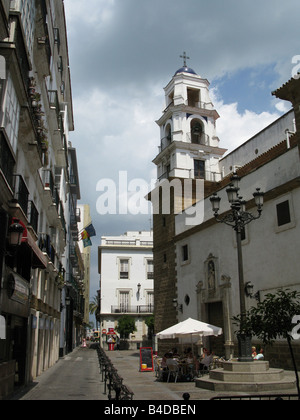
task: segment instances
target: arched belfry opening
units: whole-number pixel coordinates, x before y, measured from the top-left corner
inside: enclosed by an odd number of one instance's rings
[[[199,119],[193,119],[191,122],[191,143],[196,144],[205,144],[205,136],[203,124]]]

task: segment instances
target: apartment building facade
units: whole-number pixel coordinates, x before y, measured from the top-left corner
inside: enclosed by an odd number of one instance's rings
[[[84,305],[83,318],[83,324],[88,326],[89,322],[89,318],[90,288],[91,272],[90,274],[91,254],[91,247],[89,246],[84,247],[83,241],[79,241],[79,248],[83,259],[84,271],[84,278],[82,286],[83,286]],[[92,223],[90,211],[90,205],[86,204],[81,204],[77,206],[77,208],[80,214],[80,223],[78,224],[79,234],[88,226]]]
[[[100,280],[100,329],[105,332],[102,338],[102,345],[107,339],[106,333],[114,331],[120,318],[125,315],[131,316],[135,323],[136,331],[128,337],[119,337],[128,339],[129,347],[136,350],[143,342],[148,339],[148,328],[144,320],[153,315],[154,309],[154,297],[153,284],[154,280],[153,263],[153,237],[152,232],[128,232],[120,236],[106,236],[101,238],[101,244],[98,249],[98,257]]]
[[[73,190],[79,187],[79,178],[73,185],[71,169],[72,157],[69,151],[69,135],[74,129],[66,24],[63,1],[59,0],[21,0],[1,1],[0,62],[1,66],[0,85],[0,298],[1,331],[0,348],[0,398],[9,394],[17,387],[28,383],[54,364],[59,358],[61,311],[66,302],[62,300],[63,289],[78,286],[69,283],[69,257],[65,252],[72,233],[71,214],[76,212]],[[14,246],[11,237],[13,233],[19,233],[19,242]]]

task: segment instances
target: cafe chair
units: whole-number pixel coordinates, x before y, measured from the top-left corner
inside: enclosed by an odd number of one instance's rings
[[[203,365],[202,370],[199,370],[200,376],[209,375],[210,372],[213,368],[213,364],[212,362],[209,366]]]
[[[179,366],[175,364],[168,364],[168,375],[167,382],[169,383],[171,376],[174,377],[174,380],[176,384],[178,378],[179,372]]]

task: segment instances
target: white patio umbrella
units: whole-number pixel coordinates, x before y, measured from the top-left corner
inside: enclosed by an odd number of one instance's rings
[[[223,334],[222,328],[217,327],[191,318],[174,325],[158,333],[157,336],[160,339],[169,339],[182,338],[185,336],[218,336]]]

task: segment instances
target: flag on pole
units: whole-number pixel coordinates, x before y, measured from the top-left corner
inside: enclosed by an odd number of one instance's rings
[[[87,246],[92,246],[92,241],[91,243],[90,237],[96,236],[96,232],[92,224],[91,224],[82,230],[81,234],[81,238],[83,241],[84,248],[89,247]]]
[[[92,246],[92,243],[88,234],[86,230],[83,230],[81,233],[81,237],[83,241],[84,248],[89,247],[87,246]]]
[[[88,237],[84,239],[83,238],[83,242],[84,248],[91,246],[92,246],[92,243],[89,237]]]
[[[85,230],[87,233],[89,237],[91,237],[96,236],[96,232],[94,226],[93,227],[92,223],[86,227]]]
[[[89,238],[89,236],[87,232],[85,231],[87,230],[83,230],[81,233],[81,239],[84,240]]]

